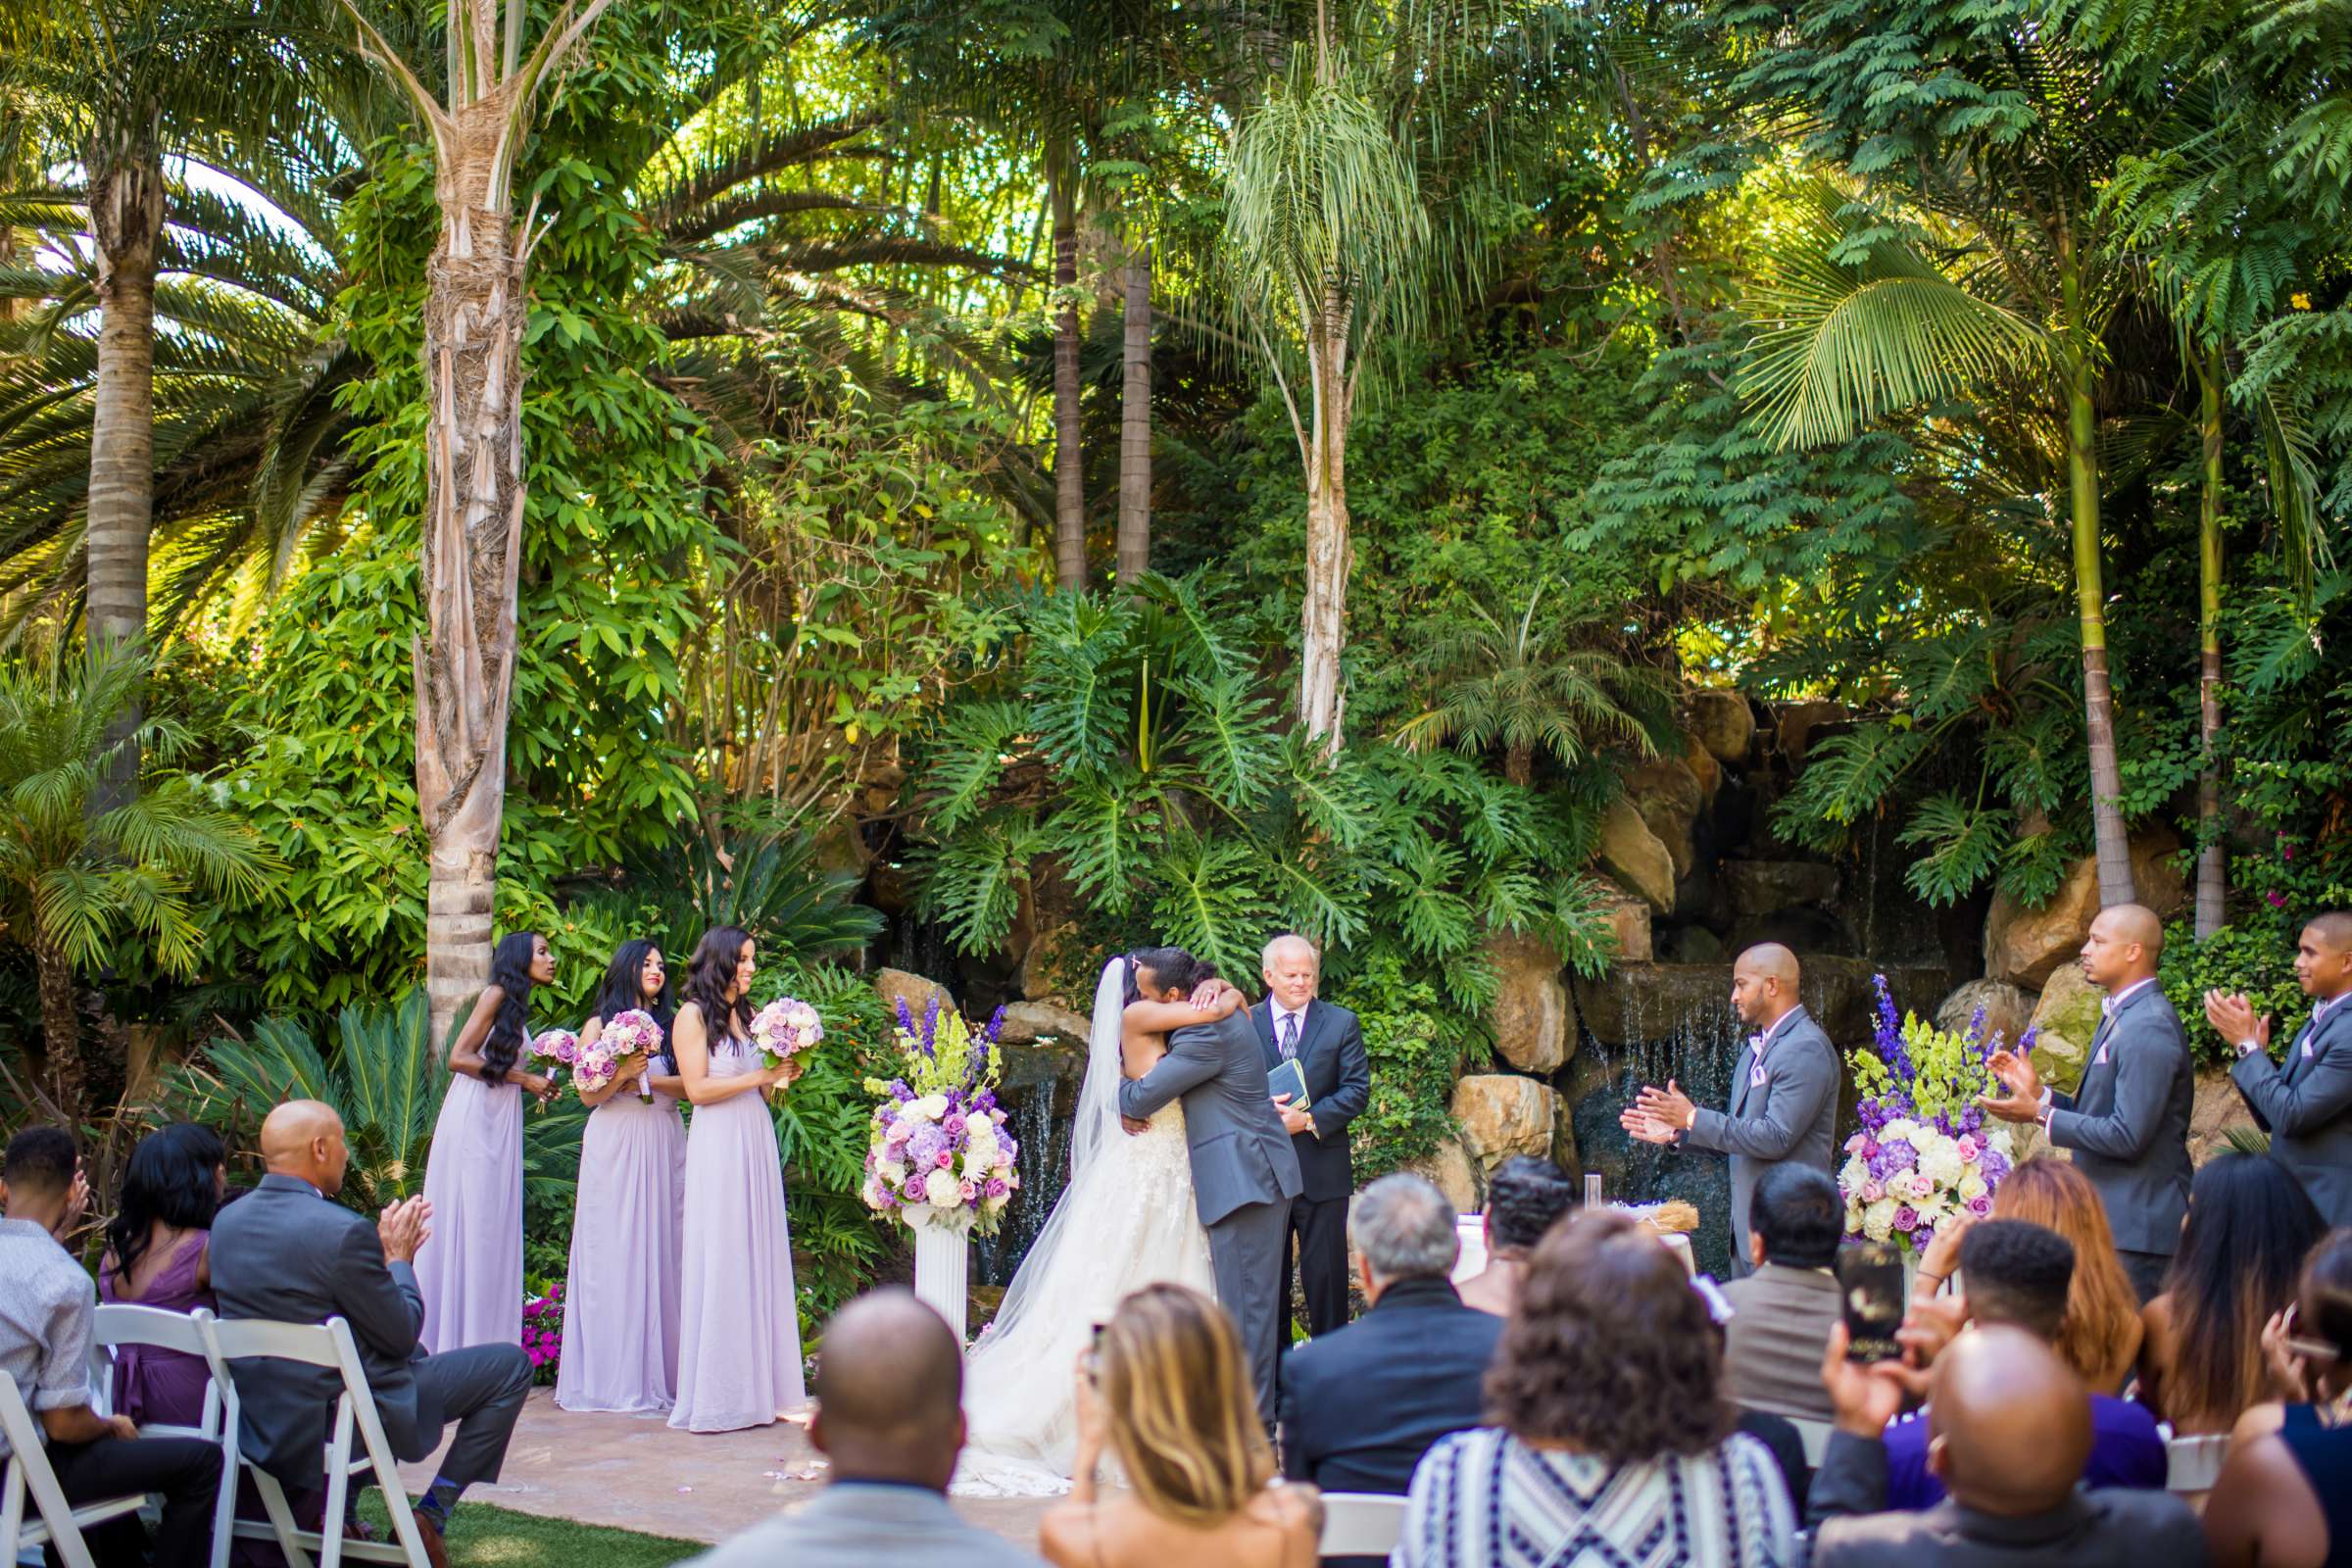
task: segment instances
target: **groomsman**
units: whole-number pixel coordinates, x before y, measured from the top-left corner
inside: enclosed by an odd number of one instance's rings
[[[2158,915],[2141,905],[2118,905],[2098,914],[2081,953],[2084,977],[2107,993],[2088,1060],[2074,1096],[2055,1094],[2042,1084],[2030,1058],[2005,1050],[1994,1054],[1988,1065],[2009,1093],[1983,1097],[1984,1108],[2006,1120],[2040,1123],[2051,1146],[2072,1150],[2076,1163],[2102,1199],[2120,1256],[2142,1302],[2156,1294],[2178,1244],[2186,1209],[2192,1168],[2186,1145],[2193,1094],[2191,1060],[2180,1019],[2156,983],[2164,933]]]
[[[2256,1016],[2248,997],[2209,991],[2204,1000],[2207,1020],[2237,1052],[2232,1078],[2259,1125],[2272,1135],[2272,1155],[2295,1174],[2329,1227],[2352,1226],[2352,1005],[2345,1004],[2352,996],[2352,913],[2338,911],[2319,915],[2301,931],[2294,970],[2304,992],[2315,1001],[2310,1019],[2290,1043],[2283,1063],[2274,1064],[2268,1054],[2273,1019]]]
[[[1728,1110],[1696,1107],[1672,1080],[1664,1091],[1645,1085],[1620,1121],[1631,1135],[1654,1144],[1718,1151],[1728,1153],[1732,1180],[1730,1259],[1735,1277],[1749,1274],[1750,1204],[1760,1177],[1781,1160],[1831,1171],[1840,1067],[1831,1041],[1798,1001],[1800,970],[1795,955],[1781,944],[1763,944],[1740,953],[1734,969],[1732,1004],[1741,1021],[1754,1031],[1738,1057]]]
[[[1319,1337],[1346,1324],[1348,1317],[1348,1209],[1354,1188],[1348,1128],[1369,1103],[1369,1059],[1355,1013],[1319,1000],[1319,954],[1304,937],[1285,933],[1267,943],[1261,955],[1261,971],[1269,996],[1250,1010],[1271,1071],[1284,1061],[1297,1059],[1303,1074],[1309,1107],[1294,1109],[1282,1094],[1275,1097],[1298,1155],[1304,1190],[1294,1201],[1284,1250],[1283,1303],[1291,1302],[1294,1277],[1304,1295],[1310,1335]]]

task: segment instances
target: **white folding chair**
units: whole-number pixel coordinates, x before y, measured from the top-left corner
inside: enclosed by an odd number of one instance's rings
[[[2218,1480],[2228,1454],[2231,1434],[2223,1433],[2203,1436],[2167,1437],[2166,1447],[2168,1466],[2167,1491],[2179,1494],[2194,1494],[2209,1492]]]
[[[5,1435],[11,1451],[5,1462],[7,1479],[0,1486],[0,1564],[15,1565],[23,1548],[48,1544],[69,1568],[97,1568],[82,1534],[84,1528],[136,1513],[149,1500],[146,1494],[132,1494],[75,1507],[69,1504],[47,1457],[44,1433],[24,1401],[12,1375],[0,1374],[0,1433]],[[27,1497],[37,1518],[26,1520]]]
[[[310,1568],[309,1551],[318,1551],[320,1568],[336,1568],[345,1558],[429,1568],[429,1561],[346,1321],[338,1315],[322,1325],[213,1319],[207,1315],[200,1323],[217,1386],[233,1386],[227,1364],[244,1359],[277,1359],[337,1371],[342,1379],[324,1455],[325,1496],[321,1520],[331,1528],[327,1532],[300,1530],[278,1481],[240,1452],[240,1469],[252,1476],[270,1522],[234,1521],[235,1536],[277,1541],[292,1568]],[[382,1495],[397,1541],[390,1543],[359,1541],[343,1535],[352,1484],[373,1480]],[[353,1453],[355,1435],[362,1451]]]
[[[1834,1428],[1834,1423],[1813,1418],[1788,1417],[1800,1440],[1807,1466],[1818,1468],[1826,1455]]]
[[[1351,1493],[1324,1493],[1321,1498],[1325,1511],[1318,1551],[1321,1557],[1361,1555],[1387,1557],[1399,1543],[1406,1510],[1406,1497],[1391,1494]]]
[[[148,1423],[139,1427],[142,1437],[195,1438],[219,1446],[222,1451],[222,1478],[217,1502],[210,1561],[217,1568],[225,1564],[236,1503],[238,1405],[234,1386],[214,1373],[203,1328],[214,1314],[199,1306],[191,1315],[133,1303],[100,1303],[94,1314],[94,1340],[118,1361],[123,1348],[133,1347],[158,1348],[185,1354],[205,1363],[210,1375],[199,1426]]]

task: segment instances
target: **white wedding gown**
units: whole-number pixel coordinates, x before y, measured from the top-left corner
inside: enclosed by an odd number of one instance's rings
[[[1099,988],[1093,1040],[1072,1139],[1072,1177],[1010,1285],[997,1319],[967,1352],[963,1399],[969,1435],[952,1490],[957,1495],[1048,1495],[1067,1491],[1076,1446],[1074,1381],[1078,1356],[1124,1297],[1149,1283],[1175,1282],[1214,1296],[1207,1235],[1197,1216],[1182,1104],[1173,1101],[1151,1117],[1144,1132],[1128,1136],[1118,1124],[1119,1034],[1125,988],[1124,959],[1113,959]]]

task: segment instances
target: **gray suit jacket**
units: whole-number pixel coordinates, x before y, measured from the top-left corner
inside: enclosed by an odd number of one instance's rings
[[[1884,1444],[1836,1432],[1807,1497],[1808,1521],[1815,1525],[1810,1568],[2023,1568],[2038,1564],[2084,1568],[2201,1568],[2210,1558],[2197,1517],[2183,1501],[2166,1493],[2121,1490],[2078,1491],[2056,1510],[2030,1516],[1993,1516],[1947,1499],[1927,1510],[1884,1512],[1887,1464]]]
[[[422,1460],[438,1445],[443,1421],[411,1370],[425,1353],[417,1345],[424,1307],[413,1271],[406,1262],[385,1262],[375,1224],[292,1177],[270,1175],[251,1193],[219,1211],[210,1238],[212,1282],[220,1318],[318,1324],[340,1314],[349,1324],[388,1441],[403,1461]],[[242,1407],[241,1450],[288,1486],[311,1491],[322,1485],[323,1446],[341,1379],[333,1370],[268,1360],[244,1360],[230,1364]]]
[[[2190,1054],[2180,1018],[2157,985],[2148,985],[2115,1007],[2094,1034],[2089,1060],[2073,1096],[2053,1094],[2048,1132],[2051,1145],[2073,1151],[2075,1162],[2100,1196],[2119,1250],[2171,1256],[2178,1249],[2192,1171],[2186,1144],[2194,1090]]]
[[[1831,1331],[1841,1319],[1841,1297],[1836,1280],[1829,1271],[1768,1262],[1760,1270],[1725,1285],[1724,1294],[1733,1305],[1723,1359],[1726,1397],[1744,1408],[1808,1419],[1831,1420],[1835,1413],[1822,1380],[1821,1366]]]
[[[1183,1102],[1198,1213],[1203,1226],[1211,1226],[1248,1204],[1285,1201],[1299,1195],[1303,1184],[1297,1154],[1272,1102],[1266,1064],[1258,1035],[1247,1012],[1239,1009],[1216,1024],[1188,1026],[1171,1032],[1165,1056],[1145,1077],[1122,1084],[1118,1101],[1123,1115],[1144,1120],[1179,1096]]]
[[[2231,1076],[2257,1122],[2272,1135],[2271,1154],[2296,1175],[2328,1227],[2352,1226],[2352,1001],[2335,1005],[2321,1025],[2306,1024],[2290,1043],[2283,1064],[2274,1064],[2266,1054],[2254,1052],[2233,1065]]]
[[[1729,1153],[1732,1184],[1732,1255],[1736,1275],[1748,1273],[1749,1211],[1754,1188],[1766,1165],[1788,1158],[1830,1172],[1834,1168],[1834,1137],[1841,1073],[1837,1054],[1826,1034],[1801,1005],[1791,1011],[1765,1052],[1761,1084],[1755,1081],[1756,1056],[1752,1045],[1743,1046],[1736,1065],[1729,1110],[1698,1107],[1683,1145]]]
[[[698,1568],[897,1568],[909,1564],[952,1564],[958,1568],[1043,1568],[1040,1559],[960,1519],[943,1495],[924,1487],[836,1480],[794,1514],[770,1518],[691,1561]]]

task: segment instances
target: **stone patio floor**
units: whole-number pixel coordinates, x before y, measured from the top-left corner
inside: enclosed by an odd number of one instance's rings
[[[808,1500],[824,1483],[823,1461],[809,1444],[804,1427],[790,1422],[730,1434],[702,1435],[671,1431],[661,1417],[569,1413],[555,1405],[551,1389],[534,1387],[518,1422],[499,1483],[469,1489],[466,1497],[531,1514],[644,1533],[714,1543]],[[956,1499],[955,1505],[966,1520],[1025,1548],[1035,1549],[1039,1518],[1052,1499]],[[412,1496],[422,1492],[434,1472],[429,1461],[403,1470]]]

